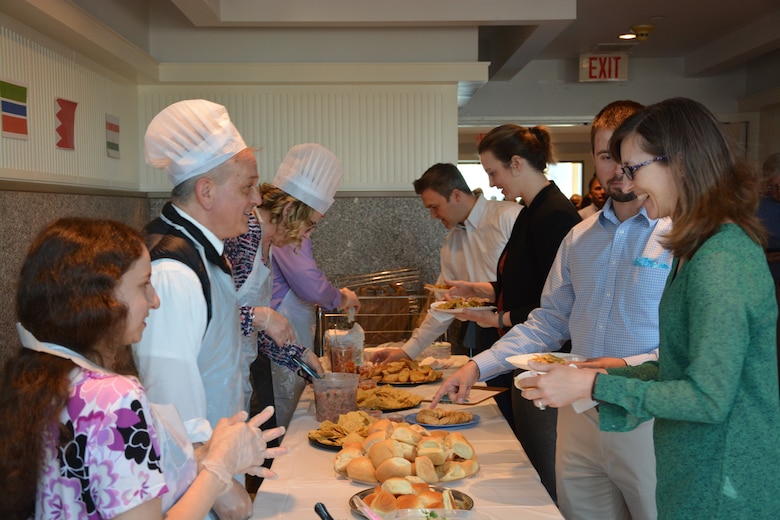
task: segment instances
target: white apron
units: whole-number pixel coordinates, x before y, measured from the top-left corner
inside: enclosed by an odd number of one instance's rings
[[[285,367],[273,363],[272,371],[274,386],[274,398],[278,425],[288,426],[305,385],[305,381],[294,372]],[[301,299],[290,289],[284,297],[276,310],[291,322],[296,334],[297,343],[309,349],[313,349],[313,343],[315,328],[315,314],[314,305]]]
[[[256,251],[252,269],[244,283],[237,291],[238,304],[242,307],[269,307],[273,288],[273,279],[271,271],[262,261],[262,244],[260,250]],[[257,334],[255,333],[248,337],[241,335],[242,357],[242,368],[247,374],[243,379],[244,385],[244,408],[248,413],[252,389],[251,378],[249,374],[249,368],[257,356]],[[269,253],[269,266],[270,264],[270,251]]]
[[[182,421],[174,405],[160,405],[151,403],[151,414],[161,453],[161,465],[168,492],[162,496],[162,511],[166,511],[172,507],[190,486],[197,476],[197,465],[193,449]],[[63,346],[39,341],[18,322],[17,329],[22,345],[26,348],[70,360],[77,365],[85,369],[105,374],[113,374],[113,372],[94,364],[82,355]]]

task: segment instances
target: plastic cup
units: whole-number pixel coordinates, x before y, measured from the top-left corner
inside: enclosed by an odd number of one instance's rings
[[[331,368],[332,372],[345,373],[357,373],[357,360],[358,350],[353,344],[334,344],[336,343],[330,345],[330,352]]]
[[[337,422],[340,415],[357,410],[357,392],[359,375],[350,373],[326,373],[322,379],[313,379],[315,399],[316,420],[321,422],[326,420]]]

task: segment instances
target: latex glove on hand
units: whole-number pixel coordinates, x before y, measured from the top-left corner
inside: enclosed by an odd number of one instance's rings
[[[266,443],[285,434],[285,427],[279,427],[264,431],[258,428],[274,414],[274,408],[270,405],[247,422],[247,413],[242,411],[230,418],[223,418],[217,423],[211,438],[206,445],[208,451],[201,461],[202,467],[216,476],[224,485],[223,493],[232,487],[233,474],[246,473],[270,479],[278,477],[274,472],[262,466],[265,459],[278,457],[289,452],[286,448],[268,448]]]
[[[342,295],[340,308],[346,310],[350,308],[355,308],[356,312],[360,309],[361,305],[359,298],[355,292],[347,288],[343,288],[339,289]]]
[[[255,316],[253,322],[253,326],[258,330],[262,330],[281,347],[286,343],[295,343],[296,339],[296,335],[293,327],[284,316],[269,307],[255,307],[254,312]]]
[[[311,350],[307,348],[304,352],[302,357],[304,362],[310,367],[315,370],[316,373],[321,376],[324,376],[325,372],[324,368],[322,366],[318,356]]]
[[[407,360],[411,359],[402,348],[386,348],[374,352],[370,357],[370,361],[375,364],[380,364],[389,363],[394,361]]]

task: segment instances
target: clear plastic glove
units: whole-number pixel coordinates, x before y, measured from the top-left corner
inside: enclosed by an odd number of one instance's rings
[[[405,360],[403,359],[409,360],[410,358],[403,349],[397,348],[386,348],[374,352],[371,356],[370,360],[375,364],[389,363],[394,361]]]
[[[262,330],[269,336],[279,345],[296,342],[296,335],[293,327],[284,316],[269,307],[255,307],[253,325],[258,330]]]
[[[216,476],[224,485],[222,493],[232,488],[232,478],[234,474],[246,473],[267,478],[276,478],[276,474],[261,465],[265,459],[287,454],[287,448],[267,448],[267,442],[277,438],[284,434],[286,428],[280,427],[265,431],[258,427],[273,415],[273,407],[269,406],[246,423],[247,413],[242,411],[230,418],[222,418],[216,426],[211,438],[206,445],[208,451],[201,462],[202,467]]]
[[[315,370],[316,373],[321,376],[324,376],[325,372],[324,368],[323,368],[318,356],[310,349],[306,349],[303,354],[303,361],[310,367]]]
[[[342,295],[341,303],[340,304],[340,308],[344,309],[355,308],[355,310],[359,310],[361,306],[360,300],[355,292],[347,288],[342,288],[338,291],[340,291]]]

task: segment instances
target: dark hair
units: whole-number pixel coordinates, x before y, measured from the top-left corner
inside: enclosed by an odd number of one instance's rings
[[[141,236],[137,231],[119,222],[67,217],[50,224],[34,239],[22,266],[16,297],[16,311],[20,323],[40,341],[64,345],[98,364],[103,364],[99,349],[114,344],[119,348],[127,316],[127,306],[114,296],[121,278],[142,255],[145,246]],[[37,482],[43,463],[44,432],[57,430],[60,412],[66,406],[69,394],[69,374],[75,365],[69,360],[21,347],[6,363],[0,387],[0,448],[0,481],[6,495],[0,508],[2,518],[28,518],[34,511]],[[129,347],[119,350],[117,360],[108,368],[119,373],[135,374]]]
[[[589,187],[589,191],[592,190],[594,183],[599,182],[597,176],[595,172],[590,180],[588,187]]]
[[[494,128],[483,137],[478,146],[479,155],[489,150],[501,162],[508,167],[513,156],[518,156],[526,160],[532,167],[540,172],[545,172],[548,164],[555,162],[552,150],[551,139],[549,132],[546,128],[538,126],[529,129],[518,125],[506,124]]]
[[[601,130],[614,130],[618,128],[625,119],[644,108],[644,105],[634,101],[628,100],[620,100],[610,103],[601,109],[592,122],[590,131],[591,151],[595,154],[595,137],[597,132]]]
[[[413,182],[414,189],[416,194],[421,195],[423,191],[430,189],[449,200],[451,194],[453,190],[457,189],[465,194],[472,195],[472,193],[461,173],[455,165],[450,163],[437,163],[427,169],[421,177]]]
[[[270,183],[263,183],[260,187],[261,202],[260,207],[271,212],[271,223],[285,225],[287,237],[294,245],[300,245],[306,228],[310,226],[311,218],[315,210],[303,202]],[[289,208],[285,217],[285,209],[289,203]]]
[[[665,245],[679,258],[689,259],[708,238],[715,234],[722,223],[729,220],[739,225],[757,244],[764,244],[764,230],[755,214],[759,198],[760,177],[754,167],[736,155],[735,145],[713,113],[700,103],[686,98],[672,98],[650,106],[628,118],[614,133],[610,142],[610,154],[619,161],[621,144],[629,136],[635,134],[643,151],[655,157],[666,156],[664,161],[672,170],[679,195],[677,205],[672,216],[674,224],[665,238]]]

